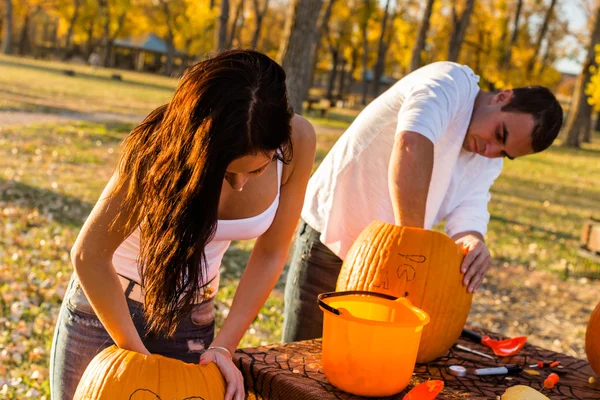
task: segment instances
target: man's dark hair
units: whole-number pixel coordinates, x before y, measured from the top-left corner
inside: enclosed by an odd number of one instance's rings
[[[510,103],[504,106],[501,110],[507,112],[514,112],[531,114],[533,116],[535,123],[532,134],[532,147],[534,152],[540,152],[548,148],[557,137],[563,122],[563,111],[554,94],[548,89],[542,86],[528,86],[512,89],[513,93]]]

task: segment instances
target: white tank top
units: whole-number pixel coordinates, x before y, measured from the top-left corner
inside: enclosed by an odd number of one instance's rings
[[[215,292],[218,288],[219,282],[219,270],[222,259],[232,240],[246,240],[258,237],[264,233],[272,225],[279,203],[282,172],[282,161],[277,159],[277,168],[278,188],[276,197],[272,204],[262,213],[252,217],[233,220],[218,220],[215,236],[205,247],[205,253],[208,266],[205,282],[210,282],[210,286]],[[137,282],[141,282],[137,260],[140,249],[140,231],[138,227],[131,235],[124,240],[114,253],[112,261],[117,273]]]

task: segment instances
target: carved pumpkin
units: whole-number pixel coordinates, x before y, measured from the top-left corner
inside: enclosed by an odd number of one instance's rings
[[[600,377],[600,303],[598,303],[592,313],[587,326],[585,346],[588,361],[596,375]]]
[[[85,371],[75,393],[74,400],[111,400],[118,399],[141,400],[189,400],[193,399],[200,400],[224,399],[225,391],[225,381],[216,364],[212,363],[204,365],[185,363],[181,361],[157,355],[148,356],[111,346],[96,355]]]
[[[422,229],[396,226],[379,221],[374,221],[360,233],[346,256],[337,283],[336,291],[357,290],[374,291],[398,297],[406,296],[412,304],[426,312],[431,318],[431,323],[424,328],[416,362],[424,363],[444,355],[459,337],[466,321],[471,306],[472,296],[462,284],[463,276],[460,271],[460,266],[464,256],[463,250],[449,237],[441,233]]]

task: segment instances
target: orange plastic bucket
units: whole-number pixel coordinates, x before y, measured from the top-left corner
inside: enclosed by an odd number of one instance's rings
[[[322,352],[323,370],[328,380],[336,387],[350,393],[363,396],[389,396],[400,392],[409,384],[414,368],[423,327],[429,323],[430,318],[425,312],[413,306],[408,299],[395,297],[379,293],[362,291],[321,293],[318,297],[319,306],[324,313]]]

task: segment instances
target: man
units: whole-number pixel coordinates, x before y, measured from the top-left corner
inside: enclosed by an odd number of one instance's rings
[[[458,244],[469,250],[460,270],[464,275],[463,283],[471,293],[478,289],[491,264],[491,257],[484,240],[489,218],[487,207],[490,197],[490,187],[501,172],[504,158],[513,159],[545,150],[552,144],[562,124],[563,112],[555,97],[548,89],[538,86],[520,88],[493,93],[480,91],[478,84],[479,77],[468,67],[449,62],[437,62],[424,67],[406,76],[365,108],[333,147],[309,181],[294,253],[285,290],[285,316],[283,340],[287,342],[314,338],[322,336],[322,314],[316,303],[317,294],[334,290],[343,259],[359,233],[374,219],[400,225],[430,229],[444,218],[446,233]]]

